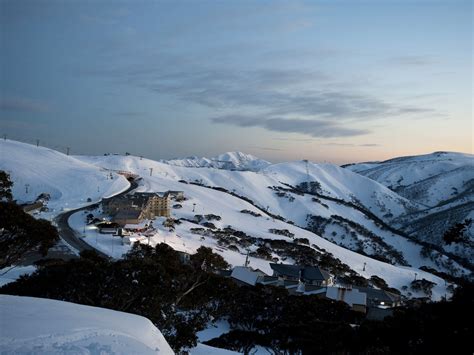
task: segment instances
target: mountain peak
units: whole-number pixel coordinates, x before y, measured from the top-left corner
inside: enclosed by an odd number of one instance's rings
[[[271,163],[247,153],[237,151],[232,152],[227,152],[210,158],[193,156],[187,158],[179,159],[162,160],[161,162],[171,165],[186,167],[196,167],[194,168],[204,167],[231,170],[243,170],[258,171],[270,165]]]

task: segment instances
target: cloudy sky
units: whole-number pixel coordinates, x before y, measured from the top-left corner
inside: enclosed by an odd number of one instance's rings
[[[68,145],[75,154],[102,154],[106,152],[128,152],[153,158],[169,158],[193,155],[210,156],[226,151],[240,150],[274,161],[301,159],[339,163],[379,159],[444,150],[473,153],[472,95],[473,65],[473,1],[444,0],[394,1],[259,1],[255,0],[215,1],[49,1],[0,0],[0,133],[25,141],[41,140],[45,145],[64,148]]]

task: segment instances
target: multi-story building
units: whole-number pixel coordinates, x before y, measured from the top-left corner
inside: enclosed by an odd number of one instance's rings
[[[103,211],[113,217],[113,221],[122,225],[139,223],[142,219],[152,219],[159,216],[170,217],[170,196],[169,192],[157,193],[138,192],[133,194],[119,197],[106,202],[103,206]]]

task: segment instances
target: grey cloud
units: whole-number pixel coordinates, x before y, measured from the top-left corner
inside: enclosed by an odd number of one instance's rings
[[[283,151],[283,149],[277,148],[265,147],[255,146],[251,146],[248,148],[253,148],[258,150],[267,151]]]
[[[375,147],[382,146],[379,144],[368,143],[362,144],[344,143],[330,142],[328,143],[323,144],[325,145],[332,146],[351,147]]]
[[[293,133],[297,133],[309,135],[313,137],[321,137],[325,138],[332,137],[342,137],[363,135],[370,132],[367,130],[344,127],[329,121],[318,120],[279,118],[275,117],[269,118],[258,118],[250,116],[232,115],[211,118],[214,123],[228,124],[241,127],[261,127],[271,131]]]
[[[8,98],[0,98],[0,110],[10,111],[27,112],[47,112],[51,110],[48,105],[40,101],[26,98],[14,97]]]
[[[342,143],[328,142],[330,143],[326,143],[322,145],[333,146],[345,146],[343,147],[347,146],[354,147],[355,145],[356,144],[348,143]]]
[[[185,102],[202,105],[214,109],[223,109],[231,112],[236,109],[247,108],[259,111],[270,117],[297,116],[303,118],[315,118],[324,121],[334,119],[339,121],[364,120],[373,120],[390,116],[417,115],[432,111],[421,107],[409,107],[404,104],[393,104],[374,96],[348,89],[341,84],[334,84],[328,76],[322,72],[299,69],[270,69],[244,70],[208,69],[187,64],[173,65],[171,58],[164,57],[153,61],[153,65],[139,65],[126,68],[117,68],[98,70],[89,74],[100,75],[117,80],[123,84],[141,88],[162,95],[171,95]]]

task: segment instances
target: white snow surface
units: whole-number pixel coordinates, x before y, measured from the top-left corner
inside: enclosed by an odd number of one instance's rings
[[[462,153],[444,152],[437,152],[430,154],[396,158],[383,162],[354,164],[346,167],[349,170],[359,173],[395,190],[407,188],[405,193],[401,192],[404,196],[409,198],[413,196],[412,201],[420,202],[428,206],[434,206],[442,201],[455,197],[470,186],[468,183],[474,179],[474,155]]]
[[[287,229],[299,238],[307,238],[313,244],[331,253],[364,277],[376,275],[385,279],[390,286],[399,288],[412,282],[417,272],[418,278],[425,278],[436,283],[433,292],[433,299],[439,299],[445,295],[446,289],[443,279],[413,267],[400,267],[372,259],[336,245],[306,230],[284,222],[272,219],[262,211],[243,200],[226,193],[190,184],[179,183],[180,179],[191,181],[199,180],[206,185],[215,186],[222,186],[241,195],[247,196],[263,207],[269,206],[273,213],[282,214],[287,218],[293,216],[305,202],[290,202],[278,198],[268,186],[279,185],[279,179],[293,179],[287,183],[300,182],[301,174],[306,174],[304,162],[287,163],[288,169],[282,169],[286,164],[277,164],[259,173],[221,170],[206,168],[188,168],[176,167],[146,159],[129,156],[101,156],[97,157],[80,157],[83,161],[111,169],[132,171],[144,177],[139,191],[153,191],[182,190],[188,199],[182,203],[183,207],[172,212],[174,218],[182,218],[193,219],[195,214],[215,214],[221,216],[222,221],[212,221],[219,229],[229,225],[250,235],[264,238],[283,239],[293,242],[290,238],[269,233],[270,228]],[[161,227],[155,237],[151,238],[151,244],[165,242],[177,250],[193,253],[201,245],[210,247],[225,258],[232,265],[244,265],[245,253],[232,251],[219,247],[214,239],[207,237],[202,240],[198,235],[191,233],[190,229],[200,226],[189,222],[184,222],[176,227],[176,232],[171,233]],[[343,192],[345,187],[340,181],[346,182],[348,187],[351,180],[363,181],[387,196],[388,204],[396,194],[377,183],[338,167],[323,165],[321,171],[342,171],[332,184],[329,175],[320,180],[328,185],[324,188],[334,194]],[[272,273],[269,262],[262,259],[250,258],[250,266],[260,269],[268,274]],[[263,217],[255,217],[239,212],[245,209],[259,213]],[[287,172],[283,178],[280,174],[273,176],[272,172]],[[94,245],[96,239],[87,237],[86,241]],[[149,177],[149,170],[152,166],[154,175]],[[359,197],[364,199],[364,193],[360,192]],[[160,222],[153,225],[159,228]]]
[[[8,172],[13,183],[13,197],[20,203],[32,202],[42,193],[49,193],[51,198],[48,204],[52,216],[60,213],[61,209],[70,209],[89,204],[88,197],[94,203],[104,197],[109,197],[125,190],[131,185],[123,176],[112,173],[113,179],[110,179],[110,173],[99,168],[54,150],[10,140],[0,140],[0,169]]]
[[[54,300],[37,298],[5,295],[0,295],[0,353],[11,354],[63,354],[67,353],[80,354],[173,354],[172,350],[159,330],[146,318],[136,315],[95,307]]]

